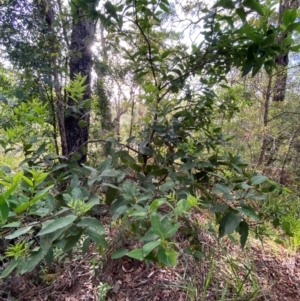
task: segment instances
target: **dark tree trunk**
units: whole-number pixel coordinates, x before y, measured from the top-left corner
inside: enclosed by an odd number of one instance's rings
[[[286,51],[288,52],[284,53],[274,60],[279,67],[279,71],[275,79],[274,87],[273,100],[274,101],[284,101],[285,97],[286,88],[287,82],[287,69],[289,61],[288,57],[290,52]],[[282,24],[283,20],[283,15],[286,10],[292,9],[296,8],[297,10],[299,7],[299,0],[280,0],[279,10],[278,25]],[[287,35],[285,33],[284,35],[278,38],[278,44],[281,45],[285,38],[286,40]]]
[[[77,7],[77,19],[73,18],[72,31],[70,49],[70,61],[69,65],[70,71],[70,80],[73,80],[78,73],[82,76],[86,76],[86,80],[85,84],[87,85],[83,98],[80,103],[76,103],[70,96],[68,99],[68,112],[65,117],[65,126],[68,150],[68,156],[75,155],[76,160],[80,164],[85,162],[87,157],[87,144],[89,136],[90,107],[81,107],[79,106],[86,100],[91,98],[91,78],[92,60],[91,45],[94,38],[95,30],[95,25],[93,21],[86,16],[81,8]],[[86,122],[86,126],[83,127],[78,124],[81,120]],[[73,110],[74,107],[80,108],[77,110]]]
[[[282,55],[275,60],[276,63],[279,67],[279,71],[276,77],[274,85],[273,96],[273,101],[283,101],[285,100],[285,96],[287,81],[287,68],[289,60],[288,59],[288,53]]]

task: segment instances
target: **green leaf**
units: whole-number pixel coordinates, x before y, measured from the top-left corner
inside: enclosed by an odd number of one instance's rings
[[[159,4],[160,9],[167,13],[169,13],[169,7],[162,3]]]
[[[233,198],[228,187],[222,184],[215,184],[213,188],[212,189],[212,193],[216,195],[220,194],[228,200],[232,200]]]
[[[77,226],[86,228],[85,227],[91,231],[93,231],[100,234],[105,234],[105,229],[101,223],[95,218],[91,217],[83,217],[77,224]]]
[[[23,227],[17,230],[11,234],[5,237],[5,239],[10,239],[8,240],[16,238],[22,235],[27,233],[31,230],[33,226],[26,226],[28,227]]]
[[[18,264],[18,260],[14,259],[16,260],[11,261],[4,271],[2,273],[0,277],[1,279],[5,278],[16,268]]]
[[[237,210],[243,213],[247,216],[252,218],[257,221],[260,221],[260,219],[252,207],[248,206],[244,206],[241,208],[237,208]]]
[[[254,185],[258,185],[263,183],[267,181],[268,179],[268,177],[261,175],[256,175],[258,176],[253,176],[250,181],[251,184]]]
[[[4,199],[7,199],[11,194],[11,193],[15,191],[19,184],[22,178],[23,173],[21,170],[20,172],[16,174],[13,178],[13,182],[9,189],[3,194]]]
[[[40,245],[42,250],[44,254],[47,254],[51,248],[54,241],[59,238],[64,231],[65,229],[63,228],[61,229],[51,233],[45,234],[40,236]]]
[[[88,124],[89,123],[83,120],[79,120],[78,124],[80,128],[81,127],[82,128],[87,126]]]
[[[223,212],[227,210],[229,206],[225,204],[218,204],[216,205],[211,208],[210,207],[210,211],[214,213]]]
[[[82,253],[84,256],[87,252],[89,248],[91,241],[91,240],[88,236],[84,241],[82,247]]]
[[[101,235],[95,232],[90,230],[86,230],[84,233],[91,239],[95,242],[97,243],[95,244],[102,246],[103,248],[107,248],[108,246],[108,245],[104,237]]]
[[[168,50],[164,51],[161,55],[161,59],[165,59],[172,51],[171,50]]]
[[[25,263],[22,268],[20,272],[22,274],[32,271],[38,264],[43,258],[44,257],[44,253],[43,253],[42,249],[39,249],[39,251],[31,253],[31,254],[28,259],[28,260],[25,261]]]
[[[290,24],[294,22],[297,16],[297,9],[295,8],[291,10],[286,9],[283,14],[282,21],[283,21],[283,25],[286,27]]]
[[[243,6],[249,8],[254,11],[258,13],[259,15],[264,16],[264,11],[263,7],[258,1],[254,0],[246,0],[243,2]]]
[[[242,217],[241,215],[230,212],[229,212],[221,219],[219,229],[219,238],[221,238],[231,233],[237,228],[240,223],[242,219]]]
[[[249,231],[249,226],[246,221],[241,221],[239,225],[240,242],[242,247],[243,249],[245,245],[248,237]]]
[[[180,226],[180,224],[178,223],[174,223],[176,224],[168,225],[170,226],[166,227],[165,234],[165,238],[170,238],[176,233]]]
[[[151,216],[151,227],[154,233],[158,235],[162,238],[165,238],[165,231],[163,226],[158,215],[155,213],[154,212]]]
[[[48,191],[55,185],[51,185],[40,191],[38,192],[35,197],[28,202],[26,202],[17,207],[14,211],[18,214],[24,211],[31,206],[37,202],[42,199],[47,195],[48,195]]]
[[[14,221],[16,222],[12,222],[7,224],[1,227],[6,228],[16,228],[20,226],[21,222],[19,221]]]
[[[83,194],[80,188],[81,187],[74,187],[72,190],[71,195],[72,193],[73,199],[78,200],[83,200]]]
[[[128,254],[129,250],[127,249],[121,248],[123,249],[120,249],[114,252],[111,256],[112,259],[117,259],[122,257]]]
[[[221,7],[229,9],[233,9],[235,6],[235,5],[232,0],[220,0],[212,7],[214,8]]]
[[[247,15],[243,7],[239,7],[241,8],[237,8],[236,11],[237,15],[239,16],[242,21],[242,22],[246,22],[246,19]]]
[[[108,186],[105,198],[105,204],[107,205],[111,205],[113,201],[114,201],[118,194],[119,189],[118,189]]]
[[[0,199],[0,224],[3,225],[6,221],[9,215],[9,207],[4,197],[1,194]]]
[[[252,69],[253,67],[253,62],[251,61],[246,60],[242,68],[242,77],[246,76]]]
[[[300,28],[300,22],[296,22],[291,24],[287,27],[287,31],[289,32],[293,32],[291,31],[297,30],[297,32]]]
[[[75,215],[68,215],[63,217],[62,217],[55,220],[49,224],[44,228],[36,235],[40,236],[49,233],[51,233],[63,228],[66,228],[72,224],[77,218],[77,216]]]
[[[143,252],[144,251],[140,248],[141,249],[135,249],[126,254],[126,256],[130,257],[135,259],[142,260],[144,259]]]
[[[72,236],[68,237],[66,243],[64,247],[64,252],[68,252],[68,251],[72,250],[73,247],[77,244],[80,239],[82,235],[82,233],[79,233],[79,234]]]
[[[158,251],[158,258],[160,262],[169,267],[176,266],[177,264],[177,259],[178,253],[172,249],[170,248],[165,248],[161,246],[160,247]]]
[[[154,249],[162,243],[159,241],[153,241],[151,242],[150,242],[146,244],[142,247],[143,252],[143,256],[145,257]]]

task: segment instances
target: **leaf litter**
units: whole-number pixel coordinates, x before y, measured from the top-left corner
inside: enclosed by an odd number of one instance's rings
[[[180,254],[178,262],[178,266],[173,268],[167,268],[143,262],[127,257],[111,260],[110,255],[116,250],[120,235],[119,228],[108,228],[110,240],[110,250],[101,257],[92,245],[85,256],[74,253],[66,260],[60,263],[51,265],[43,275],[41,274],[42,268],[24,275],[10,277],[0,281],[0,301],[50,301],[54,300],[61,301],[159,301],[168,300],[172,301],[205,300],[209,301],[218,300],[294,301],[300,301],[300,254],[296,252],[291,252],[279,245],[274,246],[271,242],[265,241],[263,247],[259,241],[252,239],[243,250],[227,238],[222,239],[220,245],[210,233],[202,227],[197,235],[198,242],[205,257],[195,262],[190,255]],[[175,238],[181,249],[187,247],[187,237],[179,231]],[[101,299],[99,293],[99,283],[105,283],[110,286],[105,299]],[[198,214],[192,216],[193,220],[204,221],[205,217]],[[131,249],[136,246],[136,242],[131,241],[124,247]],[[107,219],[107,224],[111,223]]]

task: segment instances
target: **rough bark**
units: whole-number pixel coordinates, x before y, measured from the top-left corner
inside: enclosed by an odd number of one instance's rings
[[[70,74],[70,80],[73,80],[77,74],[84,76],[86,76],[86,80],[85,84],[87,85],[83,98],[80,102],[85,102],[84,101],[91,98],[91,80],[92,60],[91,45],[94,38],[95,30],[95,25],[93,21],[87,17],[81,8],[77,7],[77,14],[76,18],[73,18],[70,48],[70,60],[69,64]],[[90,108],[89,106],[80,108],[76,111],[71,108],[80,106],[80,103],[78,104],[70,97],[68,97],[68,106],[69,112],[65,117],[65,124],[68,152],[69,155],[76,154],[76,159],[79,164],[84,163],[87,157],[87,144],[89,136]],[[78,123],[81,120],[85,121],[87,125],[81,128]]]
[[[289,52],[287,51],[275,59],[275,61],[279,68],[279,71],[275,79],[273,97],[273,101],[284,101],[285,97],[286,88],[287,82],[287,68],[289,61],[288,56],[289,58]],[[278,25],[282,24],[283,16],[284,12],[289,9],[299,8],[299,0],[282,0],[280,1],[279,10]],[[277,41],[278,41],[279,46],[281,44],[287,36],[285,33],[283,36],[279,37]]]

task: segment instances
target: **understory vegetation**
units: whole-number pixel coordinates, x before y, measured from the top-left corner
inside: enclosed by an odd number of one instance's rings
[[[90,282],[96,300],[129,300],[118,295],[121,286],[130,287],[132,300],[275,300],[287,292],[297,301],[297,289],[282,292],[270,283],[258,264],[264,259],[263,249],[272,254],[274,273],[270,265],[267,270],[276,274],[276,256],[293,258],[293,267],[297,266],[300,242],[300,219],[299,180],[300,173],[299,72],[298,60],[300,23],[298,1],[219,0],[208,3],[200,1],[136,0],[117,1],[73,0],[68,3],[60,0],[2,0],[0,4],[0,46],[1,52],[0,75],[0,276],[6,288],[0,297],[9,300],[34,300],[31,294],[21,296],[12,290],[15,277],[33,286],[53,286],[60,279],[71,277],[70,283],[88,274],[81,287]],[[169,279],[163,287],[171,293],[159,292],[159,279]],[[136,272],[145,282],[131,286]],[[297,280],[300,275],[290,271],[290,276]],[[46,300],[58,300],[48,292]],[[54,291],[62,291],[62,286],[58,285]],[[116,270],[123,276],[118,278]]]

